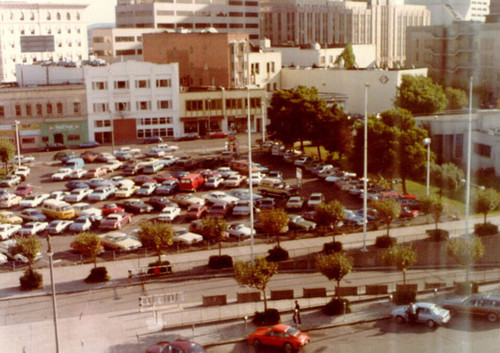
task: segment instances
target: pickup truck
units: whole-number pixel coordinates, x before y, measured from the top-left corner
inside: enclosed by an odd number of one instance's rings
[[[261,195],[266,196],[276,197],[283,198],[298,195],[298,191],[299,191],[297,186],[291,186],[279,179],[265,178],[259,184],[257,190]]]

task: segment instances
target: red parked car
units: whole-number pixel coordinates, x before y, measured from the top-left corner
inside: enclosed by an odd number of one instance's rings
[[[169,180],[174,178],[175,179],[171,173],[160,173],[156,175],[153,178],[160,184],[165,181],[168,180]]]
[[[103,217],[104,216],[106,216],[110,214],[115,213],[124,212],[124,209],[113,203],[108,203],[110,204],[105,204],[105,205],[101,207]]]
[[[150,176],[144,175],[140,175],[134,178],[133,179],[133,180],[136,185],[141,185],[147,182],[156,182],[154,178]]]
[[[189,220],[202,218],[207,212],[208,211],[208,207],[206,205],[194,204],[190,206],[189,205],[186,215],[186,219],[190,219]]]
[[[80,156],[84,161],[86,163],[94,163],[99,155],[99,153],[91,151],[85,151],[80,154]]]
[[[297,351],[302,347],[308,343],[310,339],[308,335],[291,326],[283,324],[278,324],[272,327],[259,327],[251,334],[247,338],[248,342],[256,347],[265,346],[271,346],[283,349],[285,353],[291,353]]]
[[[19,185],[14,192],[15,195],[23,197],[30,195],[33,192],[34,188],[32,185]]]

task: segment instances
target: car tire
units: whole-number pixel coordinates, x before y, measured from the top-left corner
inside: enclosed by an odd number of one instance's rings
[[[253,346],[257,348],[258,348],[262,345],[261,344],[260,340],[256,339],[255,338],[252,342]]]
[[[432,329],[436,327],[437,326],[436,322],[432,320],[428,320],[427,322],[427,326]]]
[[[287,353],[293,353],[294,351],[292,344],[287,342],[287,343],[284,344],[284,352]]]
[[[487,313],[487,317],[488,321],[492,322],[496,322],[498,319],[498,318],[497,314],[493,313],[489,313],[488,315]]]
[[[396,319],[396,323],[401,324],[403,324],[405,321],[403,317],[398,315],[397,317],[396,315],[395,321]]]

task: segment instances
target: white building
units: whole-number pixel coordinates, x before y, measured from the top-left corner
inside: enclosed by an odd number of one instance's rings
[[[445,1],[439,0],[405,0],[405,4],[421,5],[425,6],[431,13],[431,25],[449,25],[454,21],[460,20],[471,21],[477,21],[484,22],[486,17],[490,11],[489,4],[490,6],[490,0],[449,0]]]
[[[88,58],[87,31],[87,24],[85,18],[85,10],[88,5],[54,4],[31,4],[23,2],[1,2],[0,7],[0,82],[16,82],[16,64],[31,64],[42,61],[65,62],[78,62]]]
[[[268,91],[280,90],[280,75],[282,64],[282,54],[278,51],[269,51],[260,49],[257,51],[250,51],[248,59],[249,63],[249,69],[250,85],[257,87],[264,88]]]
[[[176,31],[185,30],[200,32],[213,29],[221,33],[238,33],[243,32],[248,33],[251,40],[258,40],[260,35],[259,4],[259,0],[244,1],[222,0],[212,1],[160,0],[119,0],[115,9],[117,27],[151,28]]]
[[[124,143],[137,141],[149,137],[156,136],[171,138],[180,136],[182,128],[179,119],[179,83],[178,64],[157,64],[133,61],[128,61],[101,67],[87,66],[83,68],[87,95],[87,103],[89,134],[89,138],[102,143]]]
[[[400,85],[403,75],[418,75],[427,76],[427,69],[389,70],[374,69],[366,70],[347,70],[331,69],[325,70],[321,68],[317,69],[307,68],[283,68],[281,71],[281,83],[282,89],[288,89],[303,85],[309,87],[316,87],[319,93],[323,95],[333,94],[339,96],[345,96],[347,100],[344,105],[344,110],[352,114],[364,114],[365,98],[365,83],[369,83],[367,109],[369,115],[378,113],[393,108],[398,86]]]

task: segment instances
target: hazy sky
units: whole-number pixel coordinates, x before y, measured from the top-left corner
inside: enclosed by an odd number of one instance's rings
[[[88,4],[87,11],[87,20],[89,25],[96,23],[115,23],[115,13],[114,8],[116,4],[116,0],[25,0],[26,2],[33,3],[52,3],[75,4]],[[6,0],[0,0],[0,2],[6,2]]]

